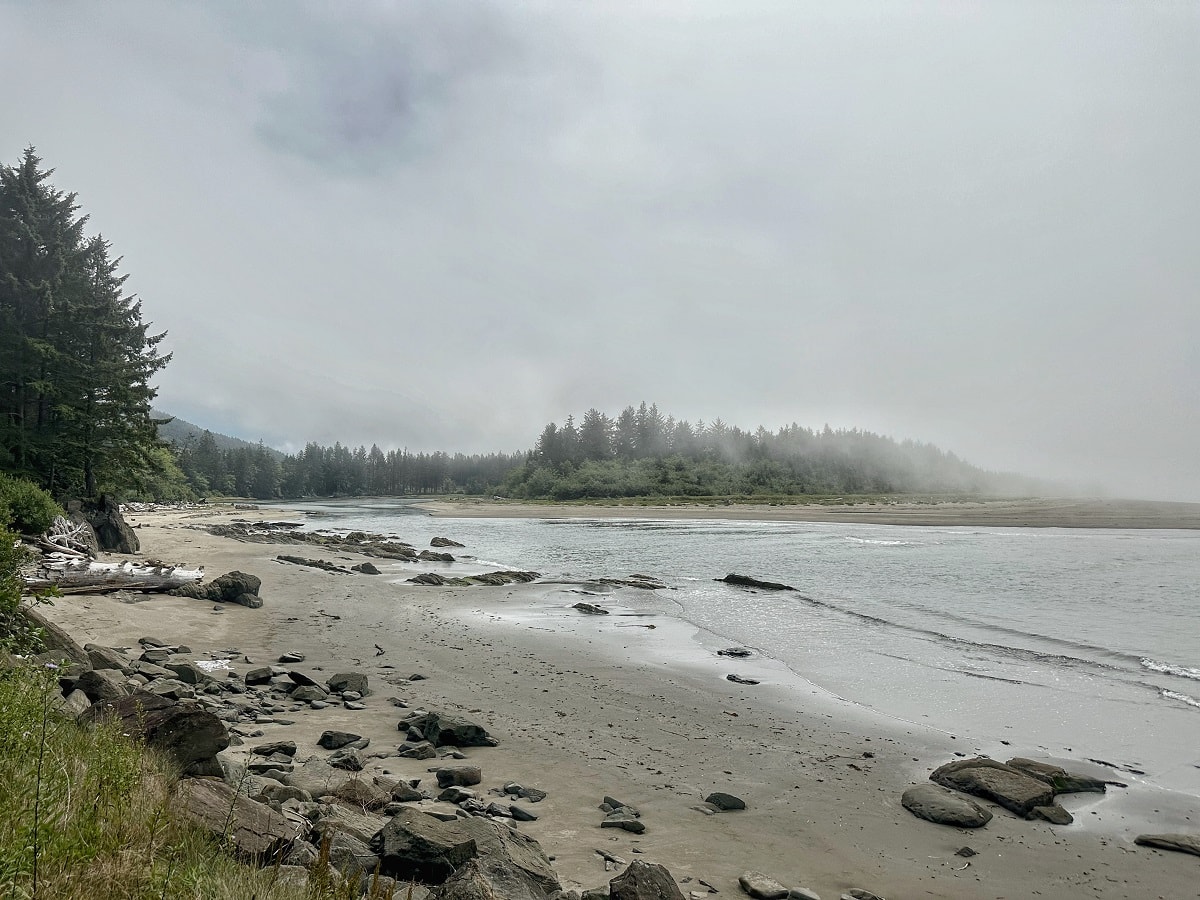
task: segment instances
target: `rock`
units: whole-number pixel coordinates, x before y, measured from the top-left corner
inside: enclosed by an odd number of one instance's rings
[[[885,899],[867,890],[854,888],[842,894],[840,900],[883,900]]]
[[[1107,784],[1103,780],[1071,773],[1058,766],[1024,758],[1016,757],[1007,761],[1006,765],[1048,784],[1054,789],[1055,794],[1082,792],[1091,792],[1106,793]]]
[[[303,685],[296,688],[290,695],[292,699],[298,702],[321,702],[327,700],[329,696],[322,688],[312,685]]]
[[[536,840],[506,825],[499,825],[482,818],[456,820],[453,826],[473,838],[476,844],[480,863],[489,873],[496,884],[503,888],[500,897],[524,896],[523,891],[536,892],[535,896],[544,897],[562,888],[549,860]]]
[[[321,687],[320,683],[310,676],[297,670],[288,670],[287,676],[291,682],[299,686],[308,686]]]
[[[101,702],[89,708],[80,718],[80,723],[89,724],[94,722],[114,720],[119,722],[122,730],[130,736],[164,752],[186,773],[191,768],[215,758],[216,754],[229,747],[230,739],[224,724],[211,712],[190,701],[177,702],[164,697],[139,691],[129,696]]]
[[[977,828],[987,824],[993,814],[960,794],[935,784],[923,784],[910,787],[902,795],[902,805],[915,816],[935,823],[964,828]]]
[[[528,822],[535,821],[539,819],[538,815],[517,804],[510,804],[508,808],[509,815],[514,819],[518,821],[524,821]]]
[[[59,707],[63,714],[71,718],[78,718],[91,706],[91,702],[85,693],[81,690],[75,689],[70,692],[62,701]]]
[[[964,858],[969,858],[978,855],[975,850],[968,846],[964,846],[955,851],[956,856]]]
[[[357,692],[361,697],[369,694],[367,675],[357,672],[337,673],[327,679],[326,683],[331,693],[342,693],[348,691]]]
[[[303,662],[306,658],[304,654],[297,651],[287,651],[279,656],[278,662],[282,664],[293,664]]]
[[[399,746],[397,755],[403,758],[408,758],[420,760],[427,759],[432,759],[437,757],[437,753],[432,743],[424,741],[413,743],[406,743]]]
[[[230,842],[240,856],[260,864],[265,864],[281,857],[291,846],[298,835],[296,826],[283,815],[274,811],[268,806],[238,795],[231,786],[217,779],[199,778],[182,780],[177,787],[176,800],[185,817],[206,829],[220,840]]]
[[[478,860],[472,859],[456,870],[453,875],[429,895],[428,900],[502,900],[543,900],[546,896],[543,892],[517,893],[508,888],[497,885],[490,872]]]
[[[683,900],[683,895],[669,871],[663,866],[641,860],[635,860],[619,875],[609,882],[609,900]]]
[[[441,553],[429,550],[422,550],[418,555],[418,559],[422,561],[455,562],[454,555],[447,553]]]
[[[332,753],[328,761],[330,766],[341,769],[354,772],[362,771],[365,765],[360,752],[356,748],[346,747]]]
[[[84,646],[85,651],[93,669],[107,669],[124,670],[129,666],[131,661],[125,655],[114,649],[89,643]]]
[[[220,576],[207,584],[190,584],[168,591],[171,595],[194,598],[210,602],[235,603],[253,608],[261,607],[262,602],[258,595],[262,581],[257,577],[237,570]]]
[[[284,783],[304,790],[314,797],[318,797],[333,793],[349,779],[346,773],[331,766],[324,760],[318,757],[311,757],[293,772],[285,776]]]
[[[481,783],[481,768],[474,766],[451,766],[437,769],[435,774],[439,788],[454,786],[467,787]]]
[[[744,892],[758,900],[783,900],[788,897],[789,890],[778,881],[760,872],[751,871],[739,876],[738,882]]]
[[[408,720],[407,724],[420,730],[426,740],[436,747],[447,746],[465,747],[470,746],[496,746],[498,742],[488,734],[482,726],[463,718],[434,712]]]
[[[1022,817],[1029,818],[1034,807],[1053,804],[1054,791],[1048,784],[989,758],[978,757],[951,762],[940,767],[931,774],[931,780],[946,787],[991,800]]]
[[[319,847],[322,840],[339,832],[346,833],[368,844],[380,828],[382,819],[378,816],[343,804],[319,803],[307,815],[313,822],[310,839]]]
[[[244,676],[244,680],[247,685],[256,685],[269,683],[274,676],[273,670],[269,667],[257,667],[247,671]]]
[[[608,615],[609,611],[597,605],[584,602],[577,602],[572,608],[591,615]]]
[[[119,504],[111,495],[103,494],[95,506],[84,511],[96,539],[99,550],[130,554],[140,551],[140,543],[136,534],[123,519]]]
[[[433,547],[437,547],[441,548],[448,547],[456,547],[461,548],[466,546],[463,544],[448,538],[435,536],[429,544]]]
[[[176,661],[168,660],[163,663],[163,667],[170,672],[179,680],[188,685],[202,685],[210,680],[210,676],[196,664],[190,661]]]
[[[522,787],[518,795],[529,800],[534,803],[538,803],[545,799],[548,795],[545,791],[531,787]]]
[[[788,895],[788,900],[820,900],[820,895],[810,889],[803,887],[790,889]]]
[[[627,808],[622,807],[610,812],[601,823],[601,827],[608,828],[620,828],[636,834],[644,833],[646,829],[645,824]]]
[[[367,562],[351,566],[351,570],[362,574],[373,575],[380,575],[381,572],[373,563]]]
[[[760,681],[743,677],[736,674],[731,673],[726,676],[727,680],[735,683],[747,685],[758,685]]]
[[[352,835],[340,831],[332,833],[329,838],[328,861],[331,866],[352,882],[363,882],[375,870],[380,860],[371,851],[367,843]]]
[[[251,752],[254,754],[268,757],[276,754],[281,754],[286,757],[294,757],[298,749],[296,743],[290,740],[276,741],[259,745],[253,747]]]
[[[1034,807],[1031,813],[1031,818],[1039,818],[1056,825],[1067,825],[1072,824],[1074,820],[1072,815],[1062,807],[1056,804]]]
[[[439,884],[447,880],[455,870],[477,855],[477,846],[474,839],[455,827],[455,823],[445,823],[416,810],[404,809],[385,824],[370,840],[369,847],[381,860],[381,869],[385,874],[397,878]]]
[[[746,806],[745,802],[736,796],[722,792],[713,792],[705,798],[705,802],[710,804],[723,811],[734,810],[745,810]]]
[[[1200,856],[1200,834],[1143,834],[1135,837],[1135,843],[1139,845],[1191,854]]]
[[[437,799],[441,801],[457,804],[477,798],[477,793],[468,788],[452,785],[442,790]]]
[[[716,651],[718,655],[736,658],[745,658],[753,655],[753,651],[747,648],[741,647],[731,647]]]
[[[115,700],[125,696],[129,693],[126,685],[125,678],[118,669],[94,669],[81,674],[76,683],[76,689],[82,691],[92,703]]]
[[[390,793],[378,787],[356,779],[351,779],[337,789],[333,795],[340,800],[373,811],[381,810],[391,802]]]
[[[327,730],[322,733],[317,742],[320,747],[330,750],[334,750],[339,749],[362,739],[362,736],[354,733],[332,730]]]
[[[763,581],[752,577],[729,573],[725,577],[714,580],[734,585],[776,591],[796,591],[794,587],[785,584],[767,581]]]
[[[312,795],[300,788],[272,781],[264,785],[254,798],[261,801],[274,801],[282,803],[287,800],[292,799],[307,803],[312,801]]]

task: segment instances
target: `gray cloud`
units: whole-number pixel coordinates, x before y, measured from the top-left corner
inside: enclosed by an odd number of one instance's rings
[[[594,406],[612,412],[644,398],[679,416],[756,424],[851,425],[935,442],[985,466],[1101,482],[1117,493],[1200,500],[1199,262],[1192,245],[1200,227],[1200,112],[1189,88],[1200,81],[1200,12],[1183,5],[660,3],[427,2],[173,6],[156,3],[0,5],[0,77],[17,87],[0,100],[0,152],[9,162],[33,142],[125,257],[131,283],[177,355],[161,379],[161,404],[190,420],[287,447],[310,440],[469,450],[527,448],[544,423]]]

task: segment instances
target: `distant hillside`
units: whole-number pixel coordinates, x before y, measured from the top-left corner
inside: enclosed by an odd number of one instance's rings
[[[160,410],[154,409],[151,414],[157,419],[171,419],[157,428],[160,439],[182,448],[194,445],[208,429],[204,428]],[[212,436],[218,449],[223,450],[256,449],[258,444],[213,431]],[[269,453],[281,460],[284,454],[268,446]]]

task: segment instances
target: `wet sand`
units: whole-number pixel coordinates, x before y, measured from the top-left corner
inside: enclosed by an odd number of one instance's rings
[[[872,524],[929,526],[1101,528],[1134,529],[1200,529],[1200,503],[1123,500],[1036,499],[919,503],[821,503],[780,505],[703,503],[661,505],[560,504],[497,500],[440,498],[417,503],[433,515],[448,517],[595,518],[620,517],[674,519],[722,519],[766,521],[845,522]]]
[[[316,674],[354,669],[368,673],[373,687],[364,712],[329,709],[294,713],[295,725],[263,725],[261,741],[291,738],[312,754],[321,730],[340,727],[372,738],[370,752],[388,753],[400,742],[391,695],[417,706],[459,712],[485,724],[501,745],[465,751],[483,770],[485,789],[513,780],[550,792],[535,808],[541,820],[519,826],[542,843],[567,887],[596,888],[613,876],[594,849],[666,864],[686,894],[703,878],[729,897],[743,896],[735,881],[741,872],[760,870],[793,887],[806,886],[827,899],[856,886],[888,898],[1200,898],[1196,858],[1133,846],[1139,831],[1200,831],[1200,809],[1156,804],[1154,797],[1090,796],[1068,805],[1080,820],[1070,827],[1020,820],[998,808],[987,828],[970,832],[917,820],[899,805],[902,791],[957,754],[1034,755],[1034,746],[995,746],[885,718],[836,699],[770,660],[732,661],[715,655],[714,639],[674,619],[622,616],[620,590],[604,600],[616,614],[589,618],[570,608],[580,598],[569,585],[443,588],[402,584],[408,572],[384,567],[384,576],[345,576],[279,563],[276,554],[298,552],[294,546],[239,543],[200,531],[205,524],[257,514],[214,510],[133,514],[146,557],[205,566],[210,576],[237,569],[260,576],[265,606],[259,610],[160,596],[129,604],[115,595],[62,597],[47,613],[80,640],[129,647],[143,634],[189,644],[198,658],[233,648],[260,665],[291,649],[308,655],[301,669]],[[648,830],[641,836],[599,827],[605,793],[639,807]],[[430,780],[425,763],[385,756],[371,760],[367,771]],[[728,791],[747,801],[747,811],[706,815],[696,809],[712,790]],[[347,566],[365,558],[304,547],[302,553]],[[761,679],[756,687],[728,682],[729,671]],[[979,853],[968,861],[953,854],[965,844]],[[636,516],[663,515],[638,507]]]

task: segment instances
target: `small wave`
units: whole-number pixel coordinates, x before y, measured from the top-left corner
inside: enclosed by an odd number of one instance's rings
[[[1159,693],[1163,698],[1178,701],[1195,708],[1200,708],[1200,701],[1188,695],[1181,693],[1164,689]]]
[[[1174,665],[1162,662],[1149,658],[1141,658],[1140,663],[1143,667],[1152,671],[1184,678],[1196,680],[1200,680],[1200,669]]]
[[[844,536],[844,540],[855,543],[868,545],[889,546],[921,546],[918,542],[898,540],[885,540],[867,539],[850,536]]]

